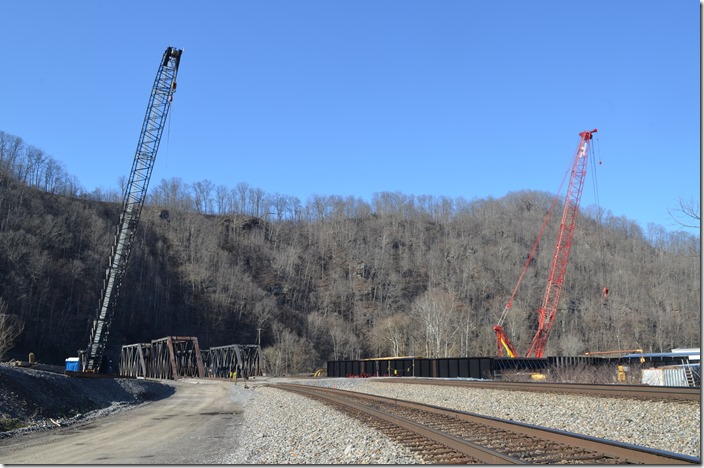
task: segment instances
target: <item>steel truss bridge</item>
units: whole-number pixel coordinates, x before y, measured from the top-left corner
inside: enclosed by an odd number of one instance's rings
[[[122,346],[120,360],[119,375],[123,377],[163,379],[173,380],[190,377],[199,378],[231,378],[236,371],[238,377],[261,376],[261,368],[260,345],[241,345],[237,344],[200,350],[197,337],[170,336],[153,340],[149,343],[140,343]]]
[[[260,348],[259,345],[231,345],[212,348],[201,353],[204,365],[208,371],[212,373],[211,377],[226,378],[230,377],[232,372],[237,372],[238,376],[247,378],[251,376],[261,376]]]

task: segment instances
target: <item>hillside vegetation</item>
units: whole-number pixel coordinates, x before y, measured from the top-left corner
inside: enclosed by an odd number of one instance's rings
[[[376,194],[370,203],[353,197],[313,196],[304,203],[294,197],[265,193],[242,182],[232,189],[205,181],[188,184],[177,178],[152,183],[149,199],[143,211],[111,331],[108,352],[116,357],[121,346],[171,335],[198,337],[201,347],[256,343],[259,335],[271,374],[310,371],[330,360],[415,354],[426,357],[496,355],[493,328],[508,301],[554,196],[541,192],[517,191],[499,199],[455,199],[384,192]],[[0,131],[0,315],[24,327],[6,356],[25,359],[31,351],[43,362],[59,364],[87,345],[89,323],[96,313],[102,282],[119,215],[121,197],[115,193],[85,192],[53,162],[55,181],[47,184],[46,157],[29,166],[28,155],[39,151]],[[640,348],[653,352],[700,344],[700,238],[651,224],[645,233],[634,221],[586,206],[580,213],[556,323],[548,343],[547,354],[576,355],[586,351]],[[520,353],[526,352],[536,328],[536,313],[544,292],[559,216],[555,214],[531,263],[504,326]],[[601,292],[605,286],[611,292],[606,300]]]

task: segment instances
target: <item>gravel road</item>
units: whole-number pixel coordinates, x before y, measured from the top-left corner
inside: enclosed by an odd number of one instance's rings
[[[18,464],[216,464],[232,449],[230,441],[220,445],[220,440],[226,435],[234,433],[242,408],[232,397],[232,385],[226,382],[214,381],[180,381],[172,383],[176,391],[172,396],[145,404],[138,405],[128,411],[121,411],[104,418],[95,418],[65,427],[4,439],[0,443],[0,462]]]
[[[62,427],[34,425],[34,429],[0,432],[0,463],[85,464],[368,464],[407,464],[422,463],[409,450],[390,441],[376,431],[365,427],[350,417],[334,412],[322,404],[274,388],[277,379],[258,378],[247,383],[189,379],[170,382],[118,379],[111,384],[98,384],[89,392],[105,406],[82,415],[58,420]],[[301,382],[433,403],[464,410],[632,443],[700,457],[700,405],[696,403],[665,403],[492,390],[466,390],[448,387],[405,386],[368,379],[306,379]],[[7,374],[0,365],[0,421],[21,406],[26,409],[32,406],[19,394],[8,404]],[[50,382],[52,387],[76,384],[77,380],[54,374],[39,382]],[[121,394],[124,399],[109,401],[115,394]],[[29,396],[40,398],[45,389]],[[145,404],[145,396],[157,399]],[[84,383],[76,391],[86,390]],[[47,415],[49,408],[40,408]]]
[[[0,464],[173,464],[314,463],[319,464],[418,463],[413,454],[347,416],[331,412],[327,407],[301,397],[254,383],[186,379],[161,383],[126,379],[79,379],[24,369],[0,369],[0,394],[13,398],[0,398],[0,418],[11,414],[22,419],[22,409],[30,408],[45,415],[68,412],[68,404],[88,406],[102,404],[119,395],[123,399],[78,417],[53,419],[61,425],[38,423],[24,429],[0,433]],[[124,395],[143,394],[148,391],[158,397],[172,393],[169,397],[146,403]],[[43,393],[52,394],[51,398],[43,399]]]

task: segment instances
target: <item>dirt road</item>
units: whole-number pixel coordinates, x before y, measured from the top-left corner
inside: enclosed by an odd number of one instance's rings
[[[0,463],[5,464],[218,464],[224,455],[231,452],[236,445],[236,433],[239,428],[243,403],[232,382],[182,380],[173,383],[178,388],[173,396],[118,414],[95,420],[85,424],[0,441]]]

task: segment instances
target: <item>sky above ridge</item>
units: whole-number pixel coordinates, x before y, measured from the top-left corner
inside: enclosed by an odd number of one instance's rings
[[[312,194],[354,196],[369,201],[375,192],[389,192],[471,199],[502,196],[519,190],[557,191],[583,131],[598,128],[594,144],[597,170],[588,173],[582,202],[638,222],[644,230],[652,222],[673,231],[681,229],[669,214],[683,199],[699,206],[701,178],[700,5],[698,1],[445,1],[179,1],[122,2],[7,0],[3,2],[3,66],[0,75],[0,129],[42,149],[78,178],[85,190],[117,188],[119,176],[128,177],[152,84],[162,55],[168,45],[183,49],[177,88],[150,185],[176,176],[189,183],[204,180],[234,188],[240,181],[272,193],[296,196],[304,203]]]

